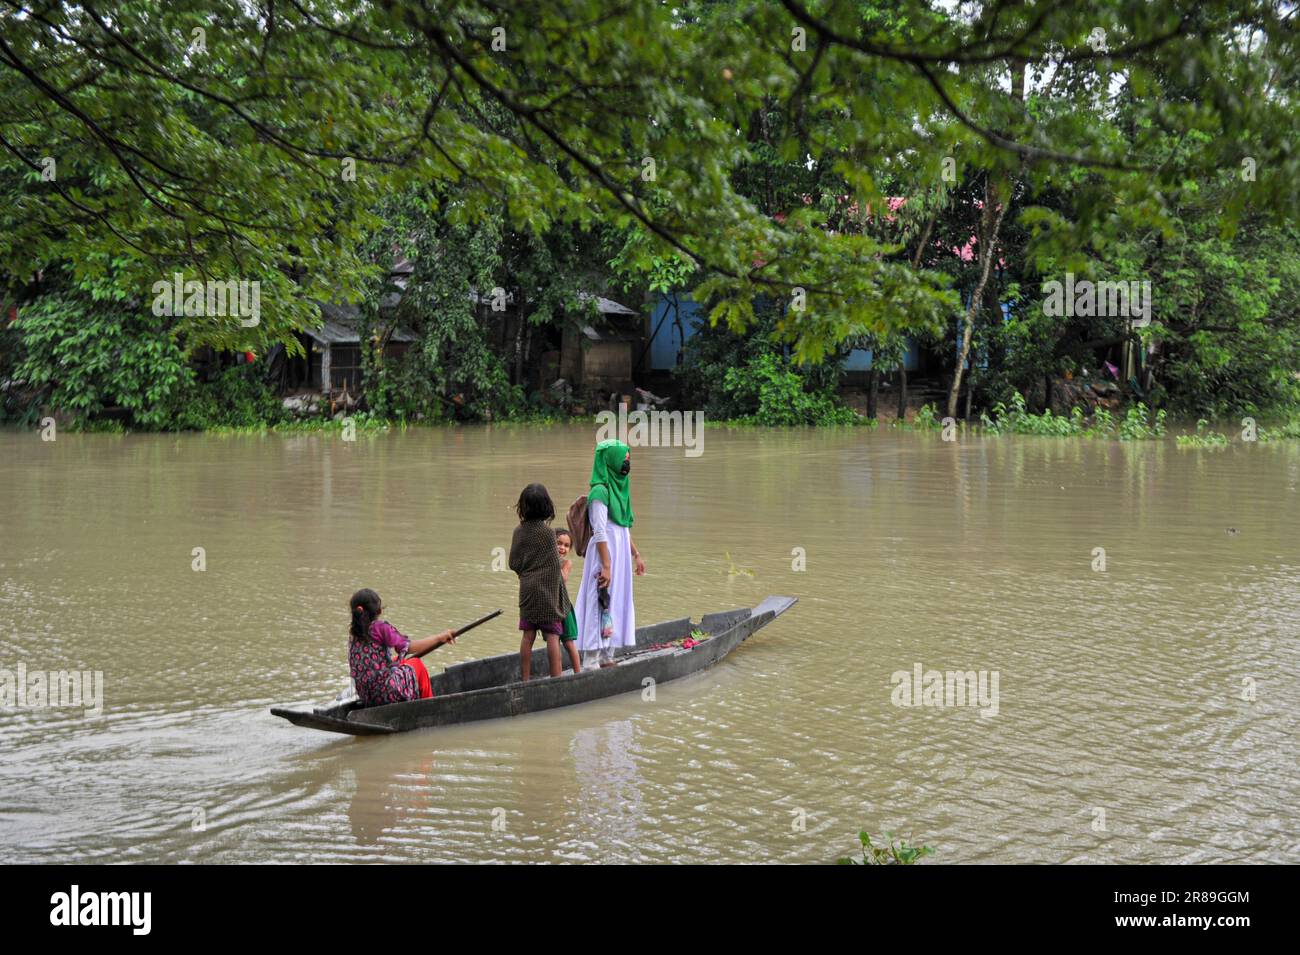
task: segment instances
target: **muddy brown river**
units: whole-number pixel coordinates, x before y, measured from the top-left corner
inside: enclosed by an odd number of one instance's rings
[[[526,482],[545,482],[561,508],[585,490],[595,427],[422,429],[376,436],[120,436],[0,432],[0,669],[102,673],[99,708],[0,706],[0,842],[6,861],[828,862],[855,849],[858,829],[889,830],[938,850],[931,862],[1300,862],[1300,447],[1295,443],[1199,451],[1152,443],[967,436],[956,442],[891,430],[765,431],[708,429],[699,457],[671,447],[633,449],[634,534],[650,570],[635,586],[639,623],[756,604],[769,593],[797,596],[800,603],[709,671],[659,687],[653,702],[636,693],[542,714],[380,738],[346,738],[298,728],[268,715],[271,704],[323,702],[346,681],[347,597],[360,585],[378,589],[397,628],[420,637],[503,606],[504,616],[425,659],[432,667],[517,649],[515,575],[493,569],[495,547],[509,548],[514,500]],[[984,693],[962,700],[948,692],[947,672],[978,674]]]

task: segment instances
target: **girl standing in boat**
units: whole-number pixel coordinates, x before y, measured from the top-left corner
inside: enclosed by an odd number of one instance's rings
[[[581,579],[576,610],[580,646],[584,656],[584,665],[613,666],[615,648],[635,644],[635,615],[633,599],[633,577],[645,574],[646,566],[630,535],[633,517],[629,486],[630,448],[618,440],[605,440],[596,445],[587,506],[587,522],[591,532]]]
[[[419,658],[437,647],[456,642],[450,629],[429,638],[409,640],[386,621],[379,619],[383,611],[382,602],[378,594],[370,589],[361,589],[352,596],[349,659],[352,680],[362,706],[373,706],[433,697],[426,667]]]
[[[535,482],[522,491],[515,508],[520,522],[513,534],[508,564],[519,578],[521,680],[527,682],[531,677],[531,656],[537,633],[541,633],[546,643],[550,676],[559,677],[562,672],[561,642],[565,641],[565,621],[572,608],[567,591],[554,531],[549,525],[555,514],[553,503],[545,487]],[[581,670],[577,652],[570,654],[574,672]]]

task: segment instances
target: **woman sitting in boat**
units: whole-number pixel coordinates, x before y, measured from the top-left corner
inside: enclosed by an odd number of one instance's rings
[[[383,612],[382,600],[372,589],[361,589],[352,596],[349,659],[351,677],[362,706],[373,706],[433,697],[429,675],[420,657],[440,646],[456,642],[450,629],[428,638],[409,640],[386,621],[379,619]]]

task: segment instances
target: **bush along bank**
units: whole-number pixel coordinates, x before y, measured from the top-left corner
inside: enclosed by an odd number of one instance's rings
[[[1168,437],[1170,422],[1164,409],[1152,410],[1140,401],[1129,405],[1120,417],[1105,408],[1098,408],[1091,416],[1076,406],[1068,416],[1047,410],[1038,415],[1027,411],[1023,396],[1015,394],[1010,406],[1000,402],[994,406],[992,417],[982,412],[977,424],[972,425],[959,421],[950,421],[947,427],[957,430],[969,430],[992,435],[1024,435],[1130,441],[1157,440]],[[1195,433],[1175,436],[1177,446],[1187,448],[1205,448],[1226,447],[1231,443],[1266,443],[1289,439],[1300,439],[1300,419],[1269,427],[1256,426],[1252,417],[1243,418],[1240,440],[1236,442],[1225,433],[1211,430],[1204,419],[1198,420]],[[921,407],[911,422],[894,424],[900,429],[943,432],[945,423],[933,405],[928,404]]]

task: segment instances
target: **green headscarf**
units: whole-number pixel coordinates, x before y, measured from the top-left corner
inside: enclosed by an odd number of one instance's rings
[[[610,520],[623,527],[632,527],[634,517],[630,498],[629,477],[619,472],[629,451],[628,445],[620,441],[611,439],[596,444],[588,501],[600,501],[608,507]]]

